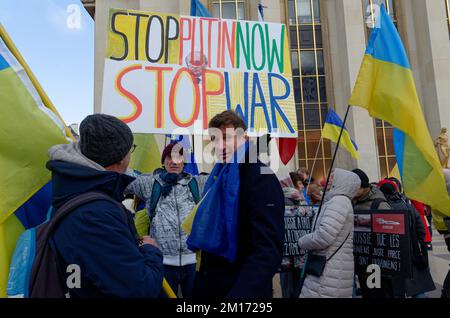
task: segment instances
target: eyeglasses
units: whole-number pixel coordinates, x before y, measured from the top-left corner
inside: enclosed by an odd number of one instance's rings
[[[137,146],[136,144],[133,144],[131,149],[131,153],[133,153],[135,150]]]

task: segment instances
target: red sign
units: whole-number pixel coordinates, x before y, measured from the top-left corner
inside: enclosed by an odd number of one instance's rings
[[[402,214],[372,214],[372,232],[379,233],[396,234],[405,235],[405,230],[404,215]]]

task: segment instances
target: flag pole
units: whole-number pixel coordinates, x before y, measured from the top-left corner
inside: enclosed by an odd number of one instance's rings
[[[176,294],[174,292],[170,286],[166,278],[163,278],[163,280],[162,287],[164,291],[168,297],[169,298],[177,298]]]
[[[340,131],[340,133],[337,141],[335,150],[333,155],[331,164],[328,173],[325,186],[321,200],[317,214],[318,215],[320,214],[323,204],[325,196],[328,186],[330,179],[331,174],[339,147],[340,143],[343,133],[346,121],[349,113],[350,107],[348,104],[347,108]],[[318,218],[318,217],[317,216],[314,224],[313,229],[314,231]]]
[[[310,172],[310,176],[308,180],[308,184],[306,189],[306,193],[308,193],[309,186],[312,178],[313,173],[317,159],[317,158],[321,143],[322,143],[323,137],[322,132],[321,135],[318,146],[317,147],[315,156],[313,164]]]
[[[191,160],[192,162],[192,157],[193,155],[195,159],[195,135],[192,135],[191,151],[190,161]],[[198,173],[200,173],[199,171]],[[190,136],[189,137],[190,139]]]
[[[311,231],[314,231],[317,223],[318,217],[321,211],[323,204],[325,196],[330,179],[331,172],[333,167],[339,146],[341,139],[350,108],[350,105],[348,105],[340,132],[339,137],[337,141],[331,164],[328,173],[324,191],[321,200],[317,214],[315,217],[314,225]],[[307,252],[304,257],[304,261],[303,268],[301,272],[300,281],[298,286],[295,292],[297,297],[299,297],[306,277],[305,272],[308,261],[308,256],[309,252]]]

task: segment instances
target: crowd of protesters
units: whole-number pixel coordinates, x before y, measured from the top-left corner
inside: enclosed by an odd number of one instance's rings
[[[266,166],[259,160],[249,161],[251,143],[245,133],[247,126],[235,112],[227,111],[213,117],[208,127],[220,132],[211,138],[218,161],[211,173],[194,176],[184,171],[183,147],[175,142],[167,145],[162,153],[161,168],[150,174],[143,174],[135,178],[126,173],[134,147],[133,134],[127,125],[112,116],[98,114],[89,116],[80,124],[80,140],[68,145],[56,145],[49,150],[50,160],[47,166],[52,173],[54,215],[66,203],[83,193],[94,192],[106,195],[109,199],[98,199],[76,208],[62,220],[52,235],[51,247],[58,255],[63,273],[69,264],[78,264],[81,270],[81,287],[67,290],[70,297],[167,297],[162,287],[164,278],[176,294],[185,298],[269,298],[273,296],[272,280],[283,262],[284,220],[286,210],[297,209],[314,220],[311,232],[298,240],[299,248],[308,252],[300,261],[304,267],[314,260],[325,260],[319,275],[302,274],[302,267],[292,266],[290,271],[279,273],[283,297],[347,297],[382,298],[425,297],[425,293],[435,289],[428,262],[428,250],[431,245],[431,230],[427,219],[429,208],[418,202],[409,200],[404,194],[399,180],[391,177],[372,184],[366,173],[359,169],[351,171],[335,168],[328,180],[316,181],[305,167],[291,173],[287,181],[279,181],[274,173],[260,173]],[[407,279],[381,278],[381,288],[371,289],[366,286],[367,277],[355,275],[353,249],[354,210],[391,210],[406,210],[410,226],[413,276]],[[120,204],[125,196],[144,203],[148,227],[143,235],[136,232],[134,216]],[[48,281],[44,271],[32,273],[38,281]],[[185,226],[191,217],[191,227],[188,231]]]
[[[319,277],[307,274],[305,278],[300,277],[301,268],[294,269],[295,274],[290,275],[294,281],[286,282],[286,274],[282,272],[281,283],[283,297],[289,298],[296,297],[351,297],[374,298],[402,298],[406,297],[425,298],[427,293],[436,289],[430,271],[428,256],[428,252],[431,248],[431,227],[427,218],[430,208],[421,203],[407,198],[403,192],[401,182],[396,178],[392,177],[383,179],[378,182],[370,182],[366,173],[360,169],[355,169],[351,172],[340,169],[335,169],[329,180],[328,187],[325,192],[326,178],[319,183],[314,182],[306,168],[302,168],[290,175],[293,183],[301,196],[300,202],[309,202],[317,214],[324,193],[325,193],[319,215],[314,220],[315,226],[310,234],[302,237],[299,241],[300,247],[311,254],[325,256],[327,260],[323,273]],[[356,210],[398,210],[407,211],[408,222],[409,226],[412,276],[408,278],[401,278],[381,276],[381,288],[369,288],[366,283],[369,273],[356,275],[354,269],[353,244],[353,230],[354,218],[352,213]],[[448,286],[450,279],[448,274],[442,292],[442,297],[448,297]],[[450,251],[447,231],[439,231],[444,235],[448,247]],[[302,292],[298,295],[295,294],[294,289]],[[450,180],[447,175],[447,185]]]

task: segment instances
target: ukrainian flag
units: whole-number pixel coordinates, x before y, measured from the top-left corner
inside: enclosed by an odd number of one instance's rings
[[[191,0],[191,6],[190,15],[193,16],[208,17],[212,17],[212,15],[210,13],[199,0]]]
[[[67,143],[69,134],[63,122],[58,116],[51,104],[3,28],[0,23],[0,194],[0,297],[5,297],[10,261],[17,239],[24,230],[37,225],[44,221],[50,205],[51,187],[49,183],[50,179],[50,172],[44,167],[48,159],[47,150],[55,144]]]
[[[132,154],[130,163],[129,167],[134,170],[138,171],[140,173],[153,173],[154,170],[161,167],[160,161],[161,159],[161,153],[154,135],[150,134],[142,134],[134,133],[134,144],[136,145],[136,149]]]
[[[400,37],[384,6],[382,6],[375,28],[372,33],[349,104],[360,106],[368,110],[371,116],[387,121],[395,127],[394,140],[395,150],[399,169],[406,195],[411,198],[429,205],[435,209],[450,216],[450,198],[446,190],[443,172],[422,112],[415,86],[412,70]]]
[[[343,127],[343,131],[342,136],[340,141],[340,145],[344,148],[350,153],[352,157],[358,160],[361,159],[358,152],[358,148],[355,142],[351,138],[348,131],[344,125],[340,117],[331,109],[329,109],[325,123],[322,132],[322,137],[330,140],[337,143],[340,135],[341,128]]]

